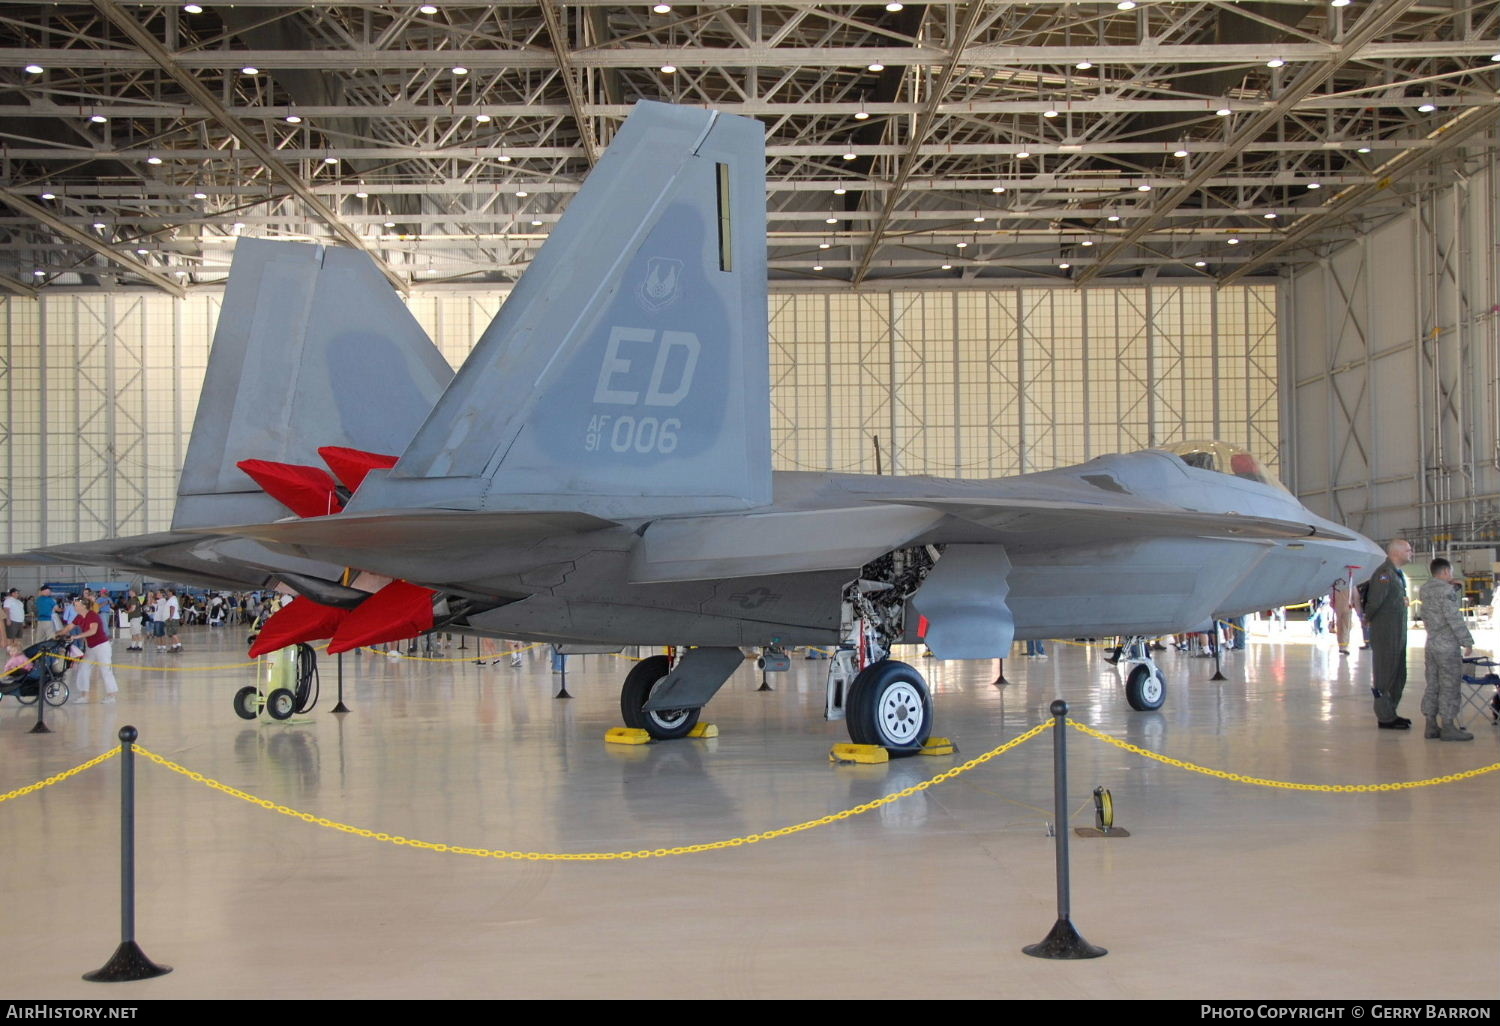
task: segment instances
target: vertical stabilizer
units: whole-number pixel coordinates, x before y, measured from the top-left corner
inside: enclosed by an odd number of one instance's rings
[[[427,508],[575,511],[612,519],[746,509],[771,501],[766,285],[764,131],[754,119],[643,101],[635,109],[394,469],[370,472],[349,509]]]
[[[320,466],[319,446],[340,446],[394,454],[404,449],[453,375],[449,366],[367,255],[352,250],[241,238],[237,243],[179,487],[173,529],[264,522],[287,516],[287,511],[235,465],[245,459]]]

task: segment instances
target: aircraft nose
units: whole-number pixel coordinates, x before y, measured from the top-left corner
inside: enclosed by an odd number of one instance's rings
[[[1356,541],[1347,544],[1353,549],[1348,561],[1348,565],[1358,566],[1361,570],[1355,575],[1364,580],[1385,558],[1385,553],[1383,548],[1373,540],[1361,534],[1357,536]]]

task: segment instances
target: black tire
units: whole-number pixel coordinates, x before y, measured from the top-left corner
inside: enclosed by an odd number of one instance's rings
[[[38,692],[35,685],[23,684],[13,693],[19,703],[26,706],[34,705],[38,699]],[[25,694],[25,690],[29,687],[32,689],[30,695]]]
[[[46,683],[43,688],[45,699],[48,705],[54,707],[59,707],[65,704],[70,696],[70,688],[62,679],[54,679]]]
[[[642,659],[628,674],[622,686],[620,703],[622,716],[627,726],[647,730],[654,739],[661,740],[685,737],[698,722],[702,707],[648,712],[643,708],[657,686],[667,675],[670,669],[670,661],[666,655]]]
[[[259,692],[256,686],[246,686],[237,691],[233,700],[234,711],[241,719],[253,720],[257,717]]]
[[[287,720],[295,713],[297,703],[295,695],[289,689],[275,689],[267,695],[265,705],[266,712],[275,720]]]
[[[1126,682],[1126,698],[1132,709],[1139,711],[1153,711],[1159,709],[1164,703],[1166,695],[1166,683],[1159,668],[1154,671],[1142,663],[1133,667]]]
[[[854,743],[880,746],[892,751],[915,751],[929,739],[932,730],[933,712],[929,691],[921,674],[909,665],[895,660],[884,660],[867,667],[857,675],[850,687],[846,703],[846,718],[849,735]]]

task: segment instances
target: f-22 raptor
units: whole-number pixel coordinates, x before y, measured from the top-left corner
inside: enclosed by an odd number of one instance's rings
[[[363,253],[311,245],[244,240],[238,244],[182,475],[171,532],[37,551],[31,559],[111,565],[170,579],[243,587],[283,584],[301,596],[271,618],[260,648],[330,637],[330,652],[440,629],[579,646],[671,645],[675,654],[639,661],[622,683],[623,718],[660,739],[684,736],[743,659],[740,646],[832,646],[827,709],[856,742],[911,752],[933,731],[932,701],[921,673],[889,656],[894,645],[922,640],[939,659],[1003,658],[1017,638],[1160,635],[1307,598],[1355,566],[1367,573],[1382,557],[1370,540],[1314,514],[1265,474],[1250,453],[1217,443],[1106,456],[1073,467],[990,480],[773,471],[770,426],[764,132],[756,120],[641,101],[456,375]],[[1147,654],[1130,665],[1125,696],[1137,710],[1161,706],[1166,682]]]

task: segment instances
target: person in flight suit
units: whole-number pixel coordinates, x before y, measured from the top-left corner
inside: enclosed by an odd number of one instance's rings
[[[1374,656],[1373,678],[1374,709],[1380,729],[1409,729],[1411,721],[1398,715],[1397,709],[1406,683],[1408,602],[1406,577],[1400,568],[1410,562],[1413,551],[1409,542],[1398,538],[1386,546],[1387,559],[1376,569],[1369,582],[1368,599],[1364,606]]]
[[[1429,564],[1432,576],[1420,589],[1419,595],[1426,634],[1425,662],[1427,686],[1421,701],[1421,709],[1426,721],[1425,738],[1448,741],[1470,741],[1474,736],[1457,725],[1457,719],[1461,698],[1462,657],[1472,654],[1473,638],[1464,622],[1450,561],[1438,557]]]

